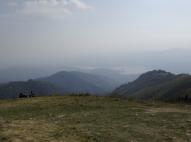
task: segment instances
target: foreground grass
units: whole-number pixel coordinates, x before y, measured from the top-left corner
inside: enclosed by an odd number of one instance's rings
[[[23,99],[4,101],[0,101],[0,142],[68,142],[163,142],[161,141],[187,142],[191,141],[191,106],[187,105],[156,103],[145,103],[129,102],[125,100],[121,100],[116,98],[104,97],[90,97],[67,96],[63,97],[47,97],[27,99]]]

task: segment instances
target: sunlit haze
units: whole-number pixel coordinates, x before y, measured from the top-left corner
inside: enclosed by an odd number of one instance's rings
[[[191,0],[111,0],[107,1],[99,0],[5,0],[0,2],[0,70],[20,68],[30,68],[42,70],[57,71],[67,69],[84,69],[104,68],[118,70],[124,73],[131,74],[141,73],[148,70],[155,69],[163,69],[178,73],[179,72],[191,73],[191,56],[188,55],[191,53],[191,7]]]

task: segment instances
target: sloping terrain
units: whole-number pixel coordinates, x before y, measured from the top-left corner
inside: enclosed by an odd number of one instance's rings
[[[70,93],[89,93],[99,95],[110,93],[117,85],[114,80],[110,79],[107,78],[102,76],[91,74],[79,72],[68,72],[64,71],[52,75],[47,77],[35,79],[34,80],[22,81],[12,82],[4,84],[0,84],[0,99],[15,98],[21,93],[28,95],[32,91],[38,96],[51,95],[57,93],[61,94],[62,95]]]
[[[114,95],[137,99],[146,100],[153,99],[169,101],[175,101],[180,99],[184,99],[186,96],[190,98],[191,92],[191,76],[189,75],[183,74],[177,75],[167,72],[160,70],[155,70],[146,73],[142,75],[136,80],[135,81],[121,86],[115,90],[112,94]]]
[[[57,96],[53,97],[40,97],[24,99],[9,100],[0,101],[0,142],[43,142],[47,141],[54,142],[162,142],[187,142],[191,141],[191,110],[189,105],[178,104],[156,103],[149,102],[143,103],[132,102],[125,100],[121,100],[117,98],[89,96],[88,97],[80,96],[64,96],[62,97]]]
[[[18,97],[20,93],[22,93],[26,95],[29,95],[32,90],[34,92],[36,96],[41,96],[50,95],[58,92],[59,88],[56,86],[48,82],[41,81],[29,80],[30,81],[25,81],[13,82],[5,84],[0,85],[0,99],[1,99],[17,98]]]
[[[38,79],[38,80],[43,81],[49,82],[53,84],[54,84],[60,88],[62,93],[70,93],[87,92],[95,94],[106,93],[107,93],[111,91],[116,87],[115,81],[106,77],[92,74],[79,72],[71,71],[72,72],[61,71],[63,72],[59,72],[50,76]]]

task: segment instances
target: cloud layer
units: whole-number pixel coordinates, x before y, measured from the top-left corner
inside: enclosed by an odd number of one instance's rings
[[[9,6],[14,9],[17,14],[19,14],[27,16],[40,16],[55,17],[53,16],[59,17],[64,16],[70,14],[75,11],[87,11],[93,8],[81,0],[26,0],[21,3],[15,2],[11,2],[10,1]]]

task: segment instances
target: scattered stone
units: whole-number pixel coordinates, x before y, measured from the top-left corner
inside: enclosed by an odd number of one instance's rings
[[[60,115],[56,118],[64,118],[66,116],[64,115]]]

